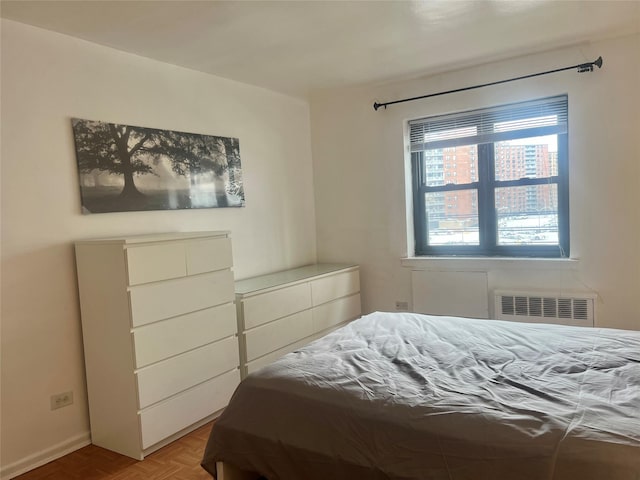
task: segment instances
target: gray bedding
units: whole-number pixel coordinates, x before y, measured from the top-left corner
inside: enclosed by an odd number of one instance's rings
[[[224,461],[242,469],[258,472],[270,480],[410,479],[485,480],[640,480],[640,332],[391,313],[371,313],[250,375],[239,386],[230,403],[213,428],[201,465],[215,476],[215,461]]]

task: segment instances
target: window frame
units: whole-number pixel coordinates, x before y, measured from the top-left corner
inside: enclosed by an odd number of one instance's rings
[[[569,210],[568,132],[568,128],[564,133],[553,132],[558,141],[557,175],[537,178],[526,177],[512,180],[495,180],[495,142],[518,138],[531,138],[550,134],[545,126],[518,131],[508,132],[500,138],[487,143],[477,143],[477,181],[461,184],[447,184],[435,186],[427,186],[427,170],[424,159],[425,148],[411,153],[415,256],[484,256],[559,258],[568,258],[570,253]],[[557,184],[558,245],[499,245],[497,236],[497,212],[495,206],[495,193],[497,188]],[[426,216],[426,194],[434,192],[448,192],[476,189],[477,201],[479,245],[429,245]],[[456,138],[437,142],[443,148],[463,145]],[[468,118],[472,117],[471,111]]]

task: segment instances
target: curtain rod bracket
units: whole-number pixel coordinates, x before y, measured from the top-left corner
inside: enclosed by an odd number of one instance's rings
[[[373,107],[376,112],[382,106],[386,110],[388,105],[416,100],[464,91],[503,83],[539,76],[571,69],[577,69],[577,73],[594,72],[594,66],[596,66],[600,69],[603,64],[603,60],[600,55],[595,61],[556,69],[517,77],[483,84],[435,93],[416,97],[409,98],[382,103],[374,102]]]

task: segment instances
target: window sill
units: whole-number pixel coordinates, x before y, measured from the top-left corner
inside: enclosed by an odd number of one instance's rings
[[[401,266],[418,270],[455,271],[481,271],[511,269],[526,270],[524,269],[547,270],[576,270],[579,265],[579,259],[555,258],[498,257],[475,257],[453,256],[424,256],[420,257],[406,257],[401,259]]]

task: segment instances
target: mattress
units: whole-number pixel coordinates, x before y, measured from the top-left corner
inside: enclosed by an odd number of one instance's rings
[[[420,315],[379,312],[367,315],[248,376],[238,387],[228,406],[213,427],[201,465],[215,477],[215,463],[220,460],[273,480],[380,479],[519,480],[640,480],[640,332]]]

